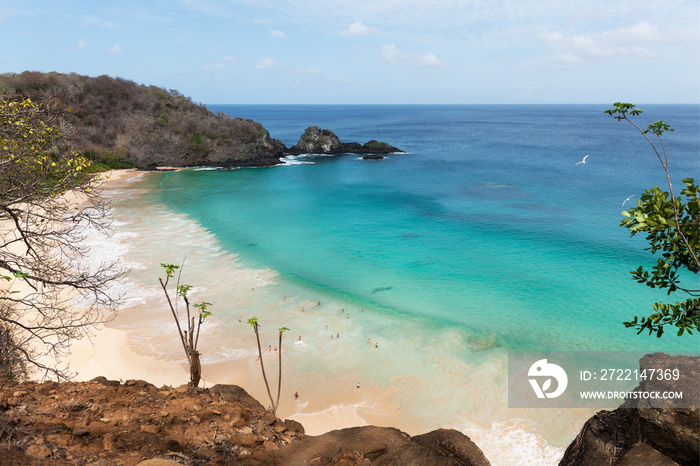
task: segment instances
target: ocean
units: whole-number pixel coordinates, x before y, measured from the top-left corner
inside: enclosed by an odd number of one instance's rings
[[[276,167],[229,170],[199,169],[146,174],[127,184],[107,188],[115,219],[114,254],[132,268],[124,314],[139,307],[139,325],[123,317],[113,324],[128,330],[133,347],[156,358],[184,359],[157,284],[160,263],[184,264],[184,280],[195,287],[193,298],[213,303],[213,317],[204,323],[201,347],[206,381],[207,365],[250,364],[250,377],[235,383],[262,394],[252,329],[244,323],[253,315],[260,321],[269,374],[276,380],[277,328],[285,326],[281,415],[302,421],[323,414],[379,425],[393,425],[413,435],[446,426],[464,431],[482,448],[493,464],[555,464],[593,410],[510,409],[507,405],[507,352],[511,350],[574,351],[698,351],[698,336],[655,338],[624,327],[622,321],[651,313],[652,303],[669,297],[633,281],[628,271],[654,263],[643,238],[632,238],[620,225],[622,208],[632,206],[646,188],[665,185],[665,173],[651,148],[635,128],[602,113],[612,105],[207,105],[210,110],[261,122],[273,137],[292,147],[308,125],[332,129],[343,142],[381,140],[406,151],[369,162],[356,155],[288,157]],[[639,105],[645,112],[636,119],[642,127],[661,118],[676,130],[664,137],[676,194],[684,177],[699,177],[700,113],[697,105]]]

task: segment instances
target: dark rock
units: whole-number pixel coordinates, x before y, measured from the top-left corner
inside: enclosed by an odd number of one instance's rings
[[[395,152],[400,152],[396,148],[391,146],[387,143],[374,140],[370,140],[362,146],[363,150],[367,152],[371,152],[377,154],[383,154]]]
[[[385,157],[379,154],[369,154],[371,155],[366,155],[362,157],[365,160],[381,160]]]
[[[700,461],[700,410],[697,399],[683,399],[690,407],[681,408],[663,407],[652,407],[647,399],[630,399],[614,411],[600,411],[585,423],[577,437],[567,449],[559,466],[582,465],[662,464],[699,465]],[[682,390],[685,397],[700,396],[700,357],[672,356],[655,352],[640,359],[640,370],[665,368],[678,369],[683,376],[679,384],[671,385],[669,381],[652,379],[644,380],[635,390],[653,391]],[[632,459],[644,457],[640,462]],[[642,443],[650,448],[641,447]]]
[[[618,466],[637,466],[641,465],[648,466],[677,466],[678,464],[648,445],[639,443],[635,445],[622,457],[618,463]]]
[[[413,441],[439,452],[441,456],[452,457],[462,459],[464,464],[476,466],[486,466],[490,464],[480,448],[470,440],[471,439],[460,432],[452,429],[439,429],[428,433],[412,437]]]
[[[325,154],[332,155],[348,153],[361,154],[385,154],[389,153],[402,152],[401,150],[383,142],[372,140],[362,145],[356,142],[344,143],[339,140],[338,136],[328,129],[321,129],[317,126],[309,126],[294,147],[289,148],[286,152],[293,155],[306,154]]]
[[[185,449],[183,445],[181,443],[174,439],[168,439],[166,443],[166,448],[168,451],[177,452],[183,452]]]
[[[342,144],[337,136],[331,131],[327,129],[321,129],[317,126],[309,126],[299,140],[297,144],[290,149],[291,153],[299,154],[303,153],[316,154],[338,154],[343,153]]]
[[[332,431],[319,436],[304,438],[283,446],[277,451],[258,451],[245,461],[248,465],[271,465],[344,464],[351,465],[364,464],[432,466],[445,465],[474,465],[485,466],[489,464],[478,448],[471,450],[471,441],[464,435],[456,431],[439,432],[433,435],[427,434],[420,439],[425,445],[413,440],[410,436],[394,428],[366,426]],[[469,462],[471,457],[477,462]]]
[[[126,387],[127,386],[135,386],[141,388],[153,387],[153,385],[143,380],[138,380],[130,379],[125,382]]]
[[[303,434],[305,433],[305,430],[302,424],[292,419],[287,419],[283,421],[288,431]]]
[[[233,385],[217,384],[210,388],[210,392],[217,395],[227,401],[232,402],[236,402],[250,409],[258,411],[264,411],[266,408],[239,386]]]
[[[104,376],[99,376],[91,380],[93,382],[99,383],[106,386],[118,386],[120,385],[120,381],[106,379]]]

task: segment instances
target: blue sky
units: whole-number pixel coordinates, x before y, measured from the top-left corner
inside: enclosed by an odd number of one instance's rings
[[[700,3],[696,0],[295,0],[141,0],[137,1],[63,0],[0,0],[0,72],[45,71],[72,72],[93,76],[104,74],[180,91],[197,102],[230,104],[373,103],[609,103],[622,100],[638,103],[700,103]]]

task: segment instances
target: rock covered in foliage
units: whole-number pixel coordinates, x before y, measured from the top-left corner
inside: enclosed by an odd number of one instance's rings
[[[266,166],[277,164],[285,149],[280,141],[272,138],[261,124],[248,119],[233,118],[222,113],[214,114],[203,105],[195,103],[175,90],[167,90],[153,86],[139,85],[132,81],[107,76],[91,77],[72,74],[25,72],[20,74],[0,74],[0,92],[28,97],[38,102],[56,105],[57,110],[69,110],[65,117],[73,129],[69,139],[76,149],[86,153],[96,161],[108,163],[111,168],[139,167],[212,165],[229,167]]]
[[[401,150],[386,143],[373,140],[369,141],[362,145],[356,142],[344,143],[340,141],[337,135],[328,129],[322,129],[317,126],[309,126],[296,144],[291,148],[287,152],[293,155],[306,154],[323,154],[332,155],[348,153],[361,154],[387,154],[391,153],[402,152]]]
[[[618,465],[690,465],[697,466],[700,462],[700,409],[695,401],[693,408],[650,407],[647,399],[627,401],[614,411],[600,411],[587,421],[576,438],[568,447],[559,466]],[[644,380],[636,390],[653,391],[666,391],[671,389],[698,397],[700,393],[700,357],[672,356],[655,352],[640,359],[640,369],[655,368],[678,368],[684,376],[684,385],[671,387],[667,380]]]

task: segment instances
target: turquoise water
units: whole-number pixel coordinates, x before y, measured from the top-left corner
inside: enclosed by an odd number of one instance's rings
[[[621,321],[650,312],[652,302],[667,296],[631,281],[629,270],[652,261],[642,238],[633,238],[619,226],[623,200],[666,180],[658,161],[635,129],[603,115],[604,106],[209,106],[214,110],[259,121],[275,136],[291,147],[309,124],[333,129],[343,141],[383,140],[407,152],[367,162],[355,155],[294,157],[277,167],[234,170],[196,170],[149,174],[115,197],[115,216],[128,248],[125,257],[138,265],[132,276],[142,294],[159,295],[154,283],[159,262],[179,263],[187,255],[188,283],[198,286],[200,298],[216,304],[203,350],[204,364],[255,358],[250,329],[238,322],[256,315],[263,324],[264,344],[276,344],[274,328],[291,327],[286,346],[282,415],[301,419],[341,404],[369,423],[393,425],[413,434],[448,426],[467,432],[496,464],[555,464],[591,410],[519,410],[507,408],[507,350],[699,350],[697,337],[647,337],[624,327]],[[697,106],[647,106],[641,122],[663,119],[677,129],[666,138],[676,190],[681,178],[698,175],[699,117]],[[138,343],[146,346],[154,334],[169,335],[172,329],[155,319]],[[252,364],[250,380],[236,382],[249,389],[261,388]],[[295,390],[302,394],[300,403],[289,401]],[[168,351],[152,349],[160,358]],[[587,154],[587,163],[576,165]]]
[[[635,284],[628,276],[628,271],[650,261],[641,241],[632,240],[619,225],[622,200],[664,180],[660,166],[633,128],[608,119],[597,106],[437,107],[360,107],[284,107],[283,119],[275,107],[251,107],[252,114],[277,136],[268,115],[296,125],[319,124],[331,127],[345,140],[384,139],[408,152],[377,162],[362,161],[355,155],[301,158],[307,164],[229,171],[188,171],[169,174],[159,185],[158,200],[200,222],[229,249],[242,255],[244,262],[275,269],[284,278],[380,309],[383,313],[425,318],[433,325],[455,325],[496,339],[500,345],[513,349],[680,349],[694,346],[687,338],[658,342],[639,337],[619,324],[663,295]],[[691,175],[698,167],[697,133],[684,126],[669,136],[668,147],[678,177]],[[652,108],[673,124],[677,120],[697,130],[697,107]],[[279,137],[292,146],[303,128],[288,129]],[[244,108],[213,107],[248,117]],[[574,165],[589,153],[587,164]]]

